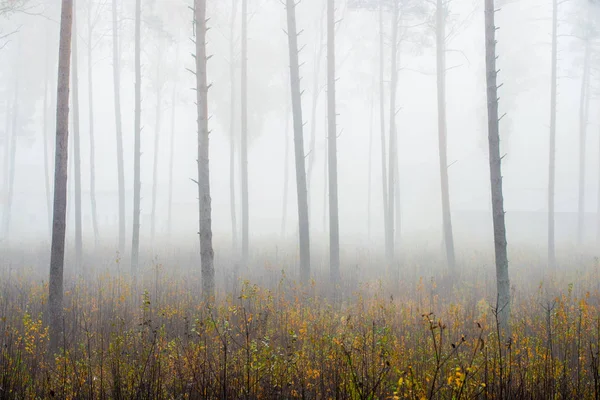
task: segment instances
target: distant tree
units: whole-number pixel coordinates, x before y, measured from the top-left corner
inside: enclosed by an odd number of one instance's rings
[[[120,58],[119,35],[118,19],[117,0],[112,0],[112,11],[113,61],[113,83],[114,97],[116,145],[118,196],[119,223],[118,246],[119,251],[122,255],[125,249],[125,190],[124,169],[123,146],[121,108],[120,81]]]
[[[73,99],[72,97],[73,112],[72,116],[73,120],[73,143],[74,157],[73,161],[74,169],[75,211],[75,265],[77,270],[81,273],[82,263],[82,219],[81,196],[81,156],[80,135],[79,112],[79,93],[78,70],[78,39],[76,7],[73,10],[73,29],[72,48],[72,70],[71,83],[73,87]]]
[[[340,279],[340,264],[339,233],[337,171],[337,129],[336,122],[335,59],[335,0],[328,0],[327,3],[327,110],[328,120],[328,167],[329,189],[329,221],[330,253],[330,279],[333,284],[339,283]]]
[[[549,152],[549,163],[548,200],[548,265],[550,269],[556,269],[555,241],[555,167],[556,145],[556,121],[557,75],[557,46],[558,6],[557,0],[552,0],[552,38],[551,61],[551,74],[550,119]]]
[[[196,93],[198,140],[198,157],[197,161],[198,171],[199,229],[200,248],[203,297],[205,301],[210,302],[214,299],[215,289],[214,251],[212,241],[211,197],[210,190],[208,110],[207,58],[206,47],[206,0],[194,0],[195,58]]]
[[[496,66],[496,40],[495,33],[497,29],[495,22],[495,9],[494,0],[485,0],[485,40],[487,95],[488,125],[489,159],[494,236],[497,289],[497,310],[500,324],[503,329],[508,328],[508,322],[510,314],[510,282],[509,277],[504,205],[502,181],[499,126],[498,103],[498,87],[497,80],[498,70]]]
[[[300,279],[303,283],[307,283],[310,277],[310,249],[309,228],[308,207],[303,130],[299,64],[298,47],[298,33],[296,25],[296,8],[297,4],[295,0],[286,0],[287,30],[290,64],[290,75],[292,108],[294,131],[294,140],[296,172],[297,195],[299,231],[300,263]]]
[[[140,171],[141,157],[141,0],[136,0],[135,14],[135,91],[134,152],[134,179],[133,222],[131,263],[131,267],[133,279],[137,281],[137,277],[139,265],[140,231],[140,207],[141,175]]]
[[[63,327],[62,321],[63,301],[63,275],[66,220],[68,137],[69,87],[73,4],[72,0],[62,0],[59,54],[58,82],[57,89],[57,113],[56,144],[53,216],[53,224],[50,265],[49,280],[49,296],[48,300],[49,314],[50,351],[57,351]]]
[[[241,160],[241,183],[242,221],[242,260],[244,267],[248,268],[249,236],[249,215],[248,180],[248,84],[248,67],[247,69],[248,59],[247,50],[248,46],[247,39],[248,23],[247,0],[242,0],[241,31],[241,144],[240,148]]]
[[[230,153],[229,157],[230,187],[230,212],[232,231],[232,243],[233,251],[237,251],[237,224],[236,211],[235,180],[235,159],[236,127],[235,123],[236,115],[236,64],[235,60],[236,56],[236,51],[235,26],[237,10],[238,0],[232,0],[231,8],[230,31],[229,39],[230,51],[229,57],[230,65],[230,118],[229,124],[230,130],[229,146]]]

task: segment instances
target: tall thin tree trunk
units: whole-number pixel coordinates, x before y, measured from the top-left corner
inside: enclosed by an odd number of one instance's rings
[[[328,0],[327,7],[327,78],[328,96],[327,100],[328,120],[328,166],[329,188],[329,226],[330,248],[330,279],[333,284],[339,283],[340,279],[339,230],[338,207],[337,166],[337,138],[336,115],[335,74],[335,0]]]
[[[586,37],[585,48],[584,67],[580,95],[580,111],[579,116],[580,120],[579,155],[579,179],[578,202],[578,223],[577,240],[579,245],[583,245],[585,220],[585,171],[587,128],[589,104],[590,70],[591,40]]]
[[[88,93],[89,109],[89,122],[90,154],[90,192],[91,212],[92,224],[94,233],[95,245],[97,247],[99,243],[99,233],[97,217],[96,188],[95,159],[95,148],[94,125],[94,105],[93,100],[94,96],[93,83],[93,60],[92,56],[93,38],[92,4],[90,0],[88,6],[88,81],[89,89]]]
[[[296,169],[297,197],[299,230],[300,264],[300,279],[302,283],[307,284],[310,276],[310,250],[309,227],[307,191],[306,181],[305,158],[303,135],[303,124],[301,100],[299,64],[298,55],[298,35],[296,25],[295,0],[286,0],[288,42],[290,62],[290,71],[291,93],[293,117],[294,131],[294,142]]]
[[[201,263],[203,294],[204,300],[210,302],[214,299],[215,289],[214,253],[212,242],[212,231],[211,208],[209,162],[208,102],[207,70],[206,43],[206,0],[195,0],[194,7],[195,14],[196,48],[196,79],[198,138],[198,182],[199,204],[199,222]]]
[[[284,178],[283,199],[282,214],[281,233],[281,237],[284,238],[286,233],[287,210],[288,200],[289,176],[289,162],[290,164],[289,155],[290,154],[289,147],[290,142],[289,137],[289,131],[290,123],[289,119],[291,112],[291,104],[289,99],[286,106],[285,123],[285,128],[284,132],[285,138],[284,163]]]
[[[131,266],[132,277],[136,283],[139,265],[140,215],[140,206],[141,176],[140,172],[141,154],[141,0],[136,0],[135,23],[135,98],[134,145],[134,186],[132,240]]]
[[[369,126],[369,138],[368,161],[368,186],[367,197],[368,195],[367,204],[367,224],[368,236],[369,242],[371,239],[372,217],[372,197],[371,193],[372,187],[372,178],[373,150],[374,132],[373,125],[374,115],[375,101],[374,90],[372,94],[370,111]]]
[[[173,196],[173,177],[174,155],[175,131],[177,101],[177,90],[178,88],[177,81],[175,81],[173,87],[171,111],[171,131],[170,135],[169,166],[169,179],[168,202],[168,215],[167,219],[168,231],[168,236],[171,240],[172,230],[172,218]],[[176,51],[176,65],[179,65],[179,44]]]
[[[15,70],[14,91],[11,128],[10,149],[8,162],[7,189],[7,194],[4,221],[4,234],[5,240],[10,241],[12,205],[14,200],[14,185],[16,169],[16,158],[19,130],[19,109],[20,75],[20,48],[21,44],[19,40],[17,51]]]
[[[46,54],[44,86],[43,113],[43,140],[44,162],[44,177],[47,203],[48,223],[50,238],[52,234],[52,202],[51,195],[52,191],[50,183],[50,178],[49,143],[49,130],[48,113],[49,109],[48,102],[48,95],[50,79],[49,75],[50,73],[50,34],[49,29],[46,29]]]
[[[438,117],[439,158],[440,166],[441,189],[443,232],[447,265],[450,271],[454,271],[456,265],[450,203],[448,169],[447,150],[447,129],[446,106],[446,17],[447,8],[443,0],[437,0],[436,21],[436,39],[437,77],[437,95]]]
[[[323,209],[322,218],[322,231],[325,236],[327,234],[328,206],[327,208],[328,190],[329,179],[328,174],[328,157],[329,159],[327,148],[328,144],[326,141],[324,152],[325,156],[323,162],[323,175],[324,179],[323,184],[322,211]],[[326,113],[324,119],[324,130],[326,133],[328,130],[328,118]],[[327,142],[327,132],[325,136]]]
[[[159,149],[160,133],[161,115],[162,93],[161,71],[160,67],[162,56],[163,56],[162,51],[163,45],[159,42],[159,49],[156,67],[156,96],[155,123],[154,146],[153,169],[152,199],[151,218],[151,242],[154,246],[156,227],[156,209],[157,197],[158,175],[158,163]],[[162,43],[162,39],[158,40]]]
[[[496,57],[496,40],[495,35],[496,29],[494,0],[485,0],[486,77],[487,85],[488,133],[490,175],[493,219],[496,269],[497,289],[497,308],[500,325],[503,329],[507,329],[510,312],[510,282],[509,278],[504,205],[502,183],[499,128],[498,107],[498,95]]]
[[[324,40],[324,22],[326,18],[326,8],[327,4],[324,3],[319,21],[319,37],[314,66],[313,75],[313,82],[311,108],[310,142],[307,157],[308,162],[307,171],[307,189],[310,194],[311,192],[311,185],[316,157],[315,151],[317,116],[317,108],[319,96],[321,91],[319,78],[321,69],[321,64],[323,56],[323,51],[325,47]],[[311,204],[312,196],[309,195],[308,200],[309,219],[311,214]]]
[[[119,33],[117,17],[117,0],[112,0],[112,22],[113,44],[113,77],[114,99],[116,134],[118,184],[119,236],[118,248],[121,255],[125,249],[125,187],[124,170],[123,147],[120,96],[120,60],[119,37]]]
[[[391,60],[390,106],[389,159],[388,174],[388,216],[389,220],[388,225],[389,247],[386,254],[388,263],[390,268],[394,267],[395,260],[394,239],[394,214],[396,206],[395,202],[396,178],[397,149],[396,116],[396,94],[398,77],[397,62],[398,40],[399,7],[398,2],[394,1],[392,16]]]
[[[555,238],[555,165],[556,143],[556,113],[557,91],[557,29],[558,19],[557,0],[553,0],[552,33],[552,49],[551,74],[550,120],[549,167],[548,200],[548,265],[550,269],[556,269]]]
[[[75,267],[78,273],[82,273],[82,215],[81,192],[81,151],[80,140],[79,107],[78,78],[78,41],[76,7],[73,10],[73,23],[72,54],[72,74],[73,98],[73,144],[74,158],[73,162],[74,166],[75,228]]]
[[[50,338],[50,351],[54,352],[58,349],[63,327],[62,319],[63,303],[63,275],[66,223],[67,181],[69,90],[71,40],[73,0],[62,0],[60,35],[58,79],[57,90],[57,104],[54,187],[53,223],[49,279],[49,297],[48,301]]]
[[[232,0],[232,9],[230,25],[230,82],[231,86],[230,97],[230,155],[229,163],[230,173],[230,213],[232,229],[232,248],[235,253],[238,247],[237,240],[236,195],[235,197],[235,143],[236,139],[235,122],[236,99],[235,94],[236,93],[235,80],[236,65],[235,60],[235,23],[237,7],[237,0]]]
[[[241,181],[242,221],[242,262],[244,267],[248,268],[249,236],[249,215],[248,182],[248,145],[247,84],[248,77],[247,68],[247,0],[242,0],[242,30],[241,34],[242,38],[241,49],[241,146],[240,150],[241,156]]]
[[[6,233],[7,235],[5,222],[8,214],[8,188],[10,164],[10,145],[11,115],[12,117],[11,108],[11,101],[7,96],[6,101],[6,111],[4,143],[3,171],[2,194],[0,201],[2,204],[2,225],[1,229],[2,233],[2,239],[7,240]]]
[[[383,2],[381,2],[379,9],[379,19],[380,41],[379,45],[380,49],[379,80],[380,87],[379,89],[380,105],[380,129],[381,151],[382,175],[382,195],[383,207],[385,246],[385,251],[386,257],[391,253],[393,253],[393,249],[390,248],[391,239],[389,235],[389,226],[390,222],[388,204],[387,171],[386,163],[387,159],[386,150],[385,125],[385,103],[384,58],[384,43]]]

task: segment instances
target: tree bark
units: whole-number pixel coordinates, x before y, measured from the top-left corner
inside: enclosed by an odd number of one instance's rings
[[[66,224],[67,180],[68,154],[68,129],[70,65],[73,4],[72,0],[62,0],[60,35],[58,79],[57,90],[56,146],[55,159],[53,221],[49,282],[49,297],[48,304],[49,316],[50,352],[56,352],[62,334],[63,288],[63,276]]]
[[[119,33],[117,17],[117,0],[112,0],[112,22],[113,44],[113,77],[114,97],[115,119],[116,126],[117,164],[118,179],[119,235],[118,249],[121,254],[125,251],[125,189],[124,170],[123,147],[120,96],[120,62]]]
[[[137,282],[137,277],[139,265],[139,256],[140,218],[140,202],[141,180],[140,172],[141,152],[141,0],[136,0],[135,23],[135,98],[134,145],[134,186],[132,239],[131,266],[131,271],[134,282]]]
[[[151,242],[154,246],[156,227],[156,205],[157,201],[158,167],[159,148],[160,136],[161,113],[162,95],[162,90],[161,71],[160,67],[163,55],[162,52],[163,48],[162,43],[162,39],[159,39],[159,48],[156,67],[156,98],[155,121],[154,144],[153,171],[152,197],[151,220]]]
[[[450,271],[454,271],[456,265],[450,204],[447,151],[447,129],[446,106],[446,19],[447,8],[443,0],[437,0],[436,15],[436,44],[437,72],[437,96],[438,118],[439,157],[440,167],[441,189],[443,232],[447,265]]]
[[[379,45],[380,49],[380,62],[379,66],[380,84],[379,92],[380,96],[380,132],[381,146],[382,180],[382,192],[384,225],[385,247],[386,258],[391,253],[393,253],[393,249],[390,248],[391,239],[389,235],[389,226],[390,222],[388,204],[387,171],[386,163],[387,159],[386,150],[385,125],[385,98],[384,53],[384,35],[383,12],[383,2],[381,1],[379,9],[379,19],[380,41]]]
[[[232,231],[232,250],[236,253],[238,246],[236,208],[235,181],[235,143],[236,139],[235,122],[235,109],[236,101],[235,92],[236,94],[235,79],[236,66],[235,59],[235,20],[237,8],[237,0],[232,0],[232,9],[230,27],[230,82],[231,86],[230,97],[230,154],[229,162],[230,174],[230,212]]]
[[[509,278],[504,206],[502,183],[499,129],[497,71],[496,64],[495,13],[494,0],[485,0],[485,31],[487,100],[489,156],[491,191],[494,235],[497,290],[497,310],[500,324],[503,329],[507,329],[510,312],[510,282]]]
[[[556,269],[555,241],[555,169],[556,139],[556,115],[557,81],[557,29],[558,19],[557,0],[553,0],[552,32],[551,77],[550,117],[549,160],[548,206],[548,265],[550,269]]]
[[[398,2],[393,1],[392,24],[391,53],[391,72],[390,95],[390,121],[388,171],[388,229],[389,245],[386,256],[390,269],[395,265],[395,243],[394,220],[396,204],[395,199],[397,180],[396,174],[397,152],[396,113],[396,95],[398,76],[397,64],[398,38],[399,6]]]
[[[82,216],[81,193],[81,156],[80,135],[79,112],[78,74],[78,48],[77,25],[76,6],[73,10],[73,23],[72,54],[72,68],[73,104],[73,135],[74,165],[75,228],[75,267],[78,272],[82,274]]]
[[[88,3],[88,81],[89,89],[88,93],[89,97],[89,127],[90,149],[90,194],[91,210],[92,224],[94,233],[95,245],[97,247],[99,243],[99,233],[97,217],[96,188],[95,159],[95,147],[94,124],[94,104],[93,100],[94,96],[93,83],[93,59],[92,57],[93,37],[92,4],[91,0]]]
[[[327,63],[327,84],[328,90],[327,94],[328,126],[328,166],[329,188],[329,227],[330,249],[330,278],[332,283],[337,284],[340,282],[340,264],[338,202],[337,171],[337,138],[336,115],[335,72],[335,0],[328,0],[327,5],[327,52],[328,56]]]
[[[305,162],[305,157],[303,135],[303,124],[301,100],[298,48],[298,35],[296,25],[295,0],[286,0],[288,42],[290,62],[290,75],[292,108],[294,131],[294,142],[296,173],[298,214],[299,232],[300,262],[300,279],[302,283],[307,284],[310,277],[310,252],[309,229],[308,209]]]
[[[242,262],[245,268],[248,268],[249,234],[249,215],[248,182],[248,151],[247,100],[247,82],[248,78],[247,71],[247,0],[242,0],[242,30],[241,34],[242,38],[241,49],[241,146],[240,150],[241,156],[241,186],[242,216]]]
[[[203,294],[204,301],[212,302],[215,294],[214,254],[212,240],[211,202],[210,191],[209,154],[208,105],[207,67],[206,46],[206,0],[195,0],[194,7],[195,14],[196,48],[196,80],[198,135],[198,180],[200,248]]]
[[[585,175],[587,129],[590,96],[589,92],[590,84],[590,72],[591,42],[590,38],[586,38],[585,45],[584,67],[580,95],[580,105],[579,122],[580,126],[579,145],[579,173],[578,208],[578,223],[577,240],[579,245],[583,244],[584,237],[585,215]]]

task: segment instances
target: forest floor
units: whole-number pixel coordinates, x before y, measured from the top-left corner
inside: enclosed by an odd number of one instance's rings
[[[460,255],[460,273],[431,270],[424,272],[426,261],[415,257],[392,274],[379,267],[361,277],[352,278],[351,267],[343,270],[348,278],[335,288],[318,276],[308,286],[300,286],[270,262],[263,262],[253,279],[223,279],[214,306],[201,303],[199,273],[155,264],[148,266],[134,291],[127,276],[110,267],[87,273],[89,279],[66,279],[64,329],[60,351],[50,354],[48,332],[45,320],[48,285],[41,272],[28,267],[0,267],[0,399],[46,398],[75,399],[276,399],[291,398],[314,399],[599,399],[600,393],[600,268],[594,257],[569,259],[573,268],[547,273],[534,255],[513,251],[510,334],[500,332],[496,319],[494,272],[489,255]]]

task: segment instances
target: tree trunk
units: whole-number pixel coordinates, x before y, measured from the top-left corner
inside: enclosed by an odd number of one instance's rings
[[[579,180],[578,203],[578,225],[577,240],[579,245],[583,245],[585,218],[585,171],[587,129],[588,119],[590,93],[589,95],[590,82],[590,72],[591,40],[586,37],[585,48],[584,67],[583,72],[580,96],[580,111],[579,116],[580,120],[579,155]]]
[[[14,198],[14,185],[16,169],[16,157],[19,129],[19,103],[20,81],[20,40],[19,42],[18,54],[16,58],[16,62],[14,86],[14,96],[12,112],[12,117],[9,159],[8,158],[7,193],[4,220],[4,235],[6,242],[10,241],[11,216],[12,212],[12,206]]]
[[[298,35],[296,25],[296,21],[295,10],[296,4],[295,0],[286,0],[288,42],[290,62],[290,74],[291,90],[292,108],[294,131],[294,141],[296,172],[298,214],[299,230],[300,264],[300,279],[302,283],[307,284],[310,277],[310,252],[308,208],[306,178],[304,145],[303,138],[303,124],[301,100],[300,79],[298,53]]]
[[[50,337],[50,350],[53,354],[57,349],[62,336],[63,286],[63,275],[66,223],[68,136],[69,88],[71,41],[73,3],[72,0],[62,0],[57,93],[57,105],[54,186],[53,222],[49,279],[49,297],[48,301]]]
[[[373,91],[371,101],[369,124],[369,138],[368,161],[368,189],[367,194],[368,198],[367,203],[367,229],[368,233],[369,245],[370,246],[372,222],[372,217],[371,213],[372,209],[372,197],[371,193],[372,187],[372,174],[373,154],[372,154],[374,130],[373,127],[374,114],[375,102],[374,89]]]
[[[196,79],[198,138],[198,180],[200,248],[203,294],[204,301],[212,302],[215,294],[214,254],[212,240],[211,202],[210,191],[209,154],[208,107],[207,67],[206,46],[206,0],[195,0],[194,7],[195,14],[196,48]]]
[[[249,234],[249,215],[248,182],[248,153],[247,98],[247,0],[242,0],[242,30],[241,34],[242,38],[241,49],[241,146],[240,150],[241,156],[241,181],[242,221],[242,262],[245,268],[248,268]]]
[[[389,245],[386,256],[390,268],[394,267],[395,262],[394,237],[394,214],[396,206],[395,201],[396,182],[397,178],[395,177],[397,158],[396,109],[396,94],[398,77],[397,62],[398,36],[399,10],[398,3],[394,0],[392,16],[391,60],[390,106],[389,160],[388,174],[388,219],[389,217],[388,227]]]
[[[152,199],[151,218],[151,242],[154,246],[156,227],[156,205],[157,201],[158,165],[159,144],[160,136],[161,113],[162,93],[161,70],[160,71],[161,58],[163,57],[162,50],[163,48],[162,43],[159,43],[159,49],[156,67],[156,96],[155,123],[154,146],[153,169]]]
[[[285,136],[284,164],[284,178],[283,201],[282,214],[281,233],[281,237],[284,238],[286,233],[287,210],[288,200],[289,176],[289,146],[289,131],[290,123],[289,118],[291,111],[290,109],[291,107],[289,100],[288,101],[286,107],[284,136]]]
[[[550,269],[556,269],[555,240],[555,174],[556,134],[556,115],[557,81],[557,27],[558,19],[557,0],[553,0],[552,33],[552,49],[551,72],[551,86],[550,109],[550,132],[549,155],[549,172],[548,195],[548,265]]]
[[[141,154],[141,0],[136,0],[135,23],[135,110],[134,133],[135,137],[134,142],[134,185],[132,241],[131,264],[131,271],[134,282],[137,282],[137,277],[139,265],[140,215],[140,202],[141,180],[140,170]]]
[[[112,22],[113,44],[113,76],[114,98],[115,117],[116,127],[117,161],[118,180],[119,228],[119,251],[122,255],[125,249],[125,191],[124,168],[123,150],[122,127],[121,115],[120,94],[120,65],[119,32],[117,18],[117,0],[112,0]]]
[[[73,140],[74,160],[73,158],[74,170],[75,212],[75,268],[78,273],[82,273],[82,215],[81,192],[81,151],[80,140],[79,107],[78,78],[78,46],[77,25],[76,6],[73,10],[73,23],[72,54],[72,67],[73,105]]]
[[[10,164],[10,146],[11,114],[11,101],[7,96],[6,103],[6,111],[4,144],[3,171],[2,194],[0,201],[2,204],[2,225],[1,229],[2,233],[2,239],[7,240],[5,223],[8,213],[8,188]]]
[[[229,163],[230,173],[230,212],[232,231],[232,249],[235,253],[238,247],[237,240],[236,195],[235,197],[235,141],[236,137],[235,130],[235,107],[236,103],[235,90],[235,74],[236,70],[235,57],[235,42],[234,38],[235,32],[235,20],[237,8],[237,0],[232,0],[232,10],[230,28],[230,82],[231,86],[230,97],[230,155]]]
[[[389,235],[389,225],[390,223],[388,205],[387,170],[386,163],[387,159],[386,150],[385,125],[385,109],[384,54],[384,35],[383,12],[383,3],[382,1],[379,8],[380,50],[380,83],[379,93],[380,95],[380,128],[381,150],[382,176],[382,192],[384,225],[385,247],[385,252],[386,256],[394,252],[390,247],[391,239]]]
[[[177,81],[174,82],[172,97],[171,120],[170,148],[169,153],[169,179],[168,202],[168,215],[167,219],[168,231],[168,236],[171,240],[172,230],[172,215],[173,193],[173,176],[174,154],[175,132],[176,111],[177,95]],[[177,48],[176,65],[179,65],[179,45]]]
[[[439,157],[440,167],[443,232],[447,265],[450,271],[454,271],[456,266],[450,204],[447,151],[447,129],[446,106],[446,16],[447,10],[443,0],[437,0],[436,19],[436,44],[437,72],[437,95],[438,117]]]
[[[336,115],[335,74],[335,0],[328,0],[327,5],[327,83],[328,90],[327,94],[328,132],[328,166],[329,188],[329,226],[330,248],[330,279],[333,284],[338,284],[340,280],[339,229],[338,208],[337,165],[337,138]]]
[[[313,75],[313,85],[311,107],[310,142],[307,157],[308,161],[307,174],[307,190],[310,192],[314,166],[316,158],[315,154],[317,111],[318,100],[321,90],[319,86],[319,79],[323,55],[324,43],[324,23],[326,11],[326,4],[324,4],[321,17],[320,16],[318,48],[316,54]],[[308,196],[308,203],[309,217],[310,219],[311,207],[311,196]]]
[[[502,183],[498,109],[498,95],[496,57],[495,20],[494,0],[485,0],[486,78],[487,86],[488,134],[490,175],[494,236],[496,272],[497,278],[497,310],[500,324],[503,329],[507,329],[510,312],[510,285],[508,269],[507,247],[505,223],[505,218]]]
[[[47,204],[49,235],[52,236],[52,204],[51,195],[52,191],[50,183],[50,177],[49,144],[49,136],[48,127],[49,129],[48,114],[49,109],[48,100],[48,95],[50,79],[49,75],[50,73],[50,33],[48,28],[46,31],[46,60],[44,84],[43,115],[43,140],[44,162],[44,176]]]
[[[90,194],[91,210],[92,224],[94,233],[95,245],[97,247],[99,243],[99,233],[97,217],[96,188],[95,159],[95,144],[94,129],[93,82],[93,61],[92,57],[93,35],[92,6],[91,0],[88,4],[88,60],[89,110],[89,127],[90,149]]]

